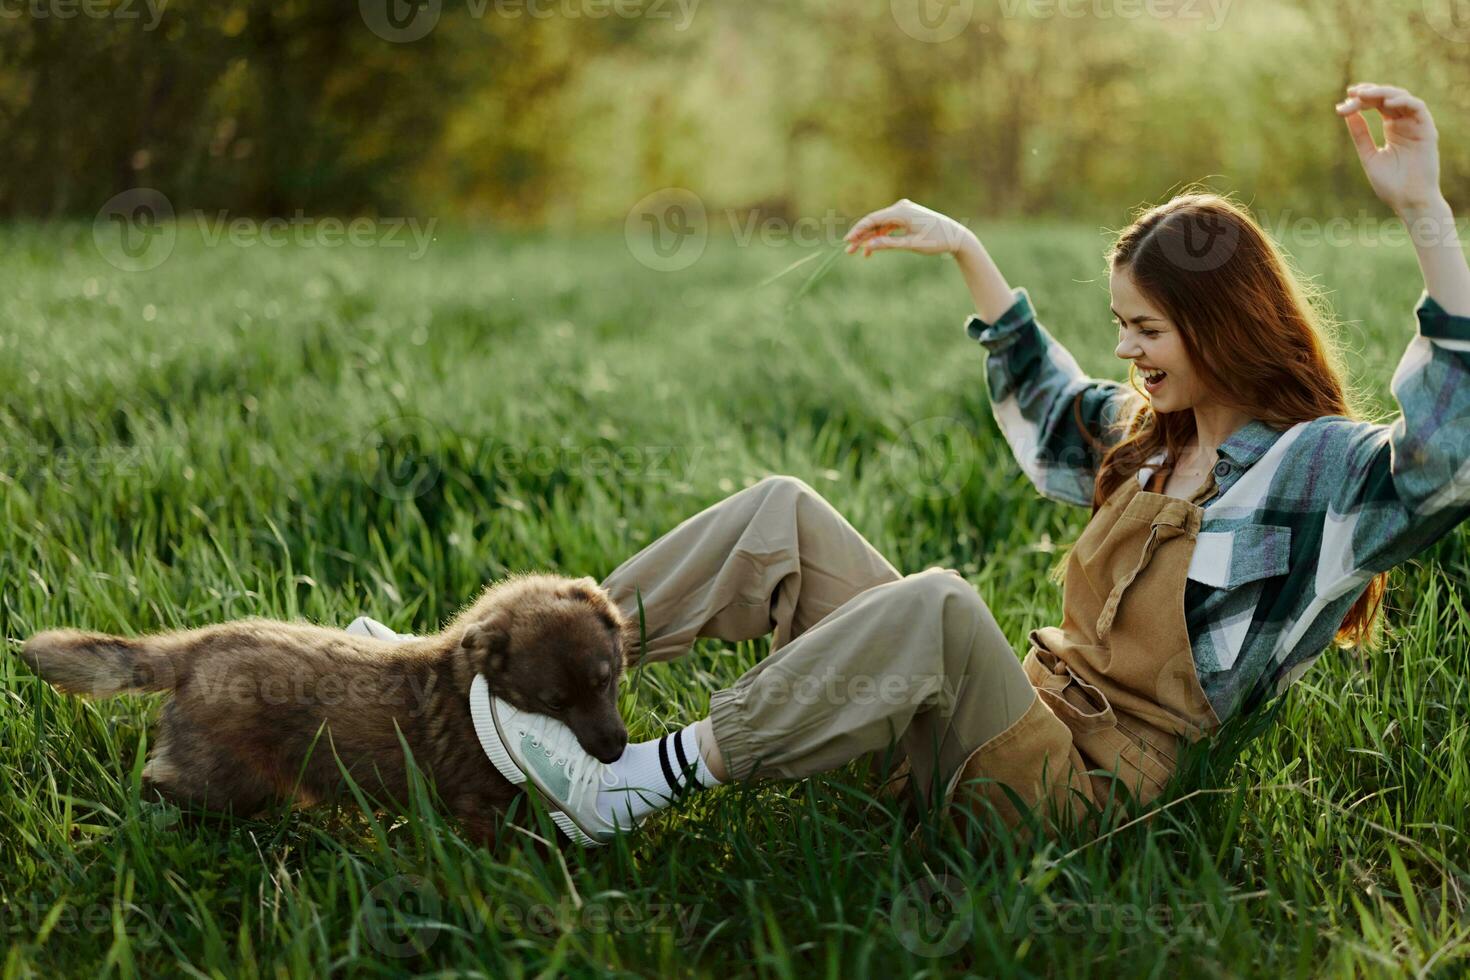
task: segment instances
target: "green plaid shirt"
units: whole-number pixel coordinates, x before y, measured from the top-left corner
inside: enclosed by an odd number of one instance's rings
[[[1320,656],[1371,578],[1427,548],[1470,515],[1470,317],[1450,315],[1426,293],[1416,307],[1417,327],[1390,385],[1402,412],[1391,424],[1373,424],[1337,416],[1323,417],[1279,431],[1253,419],[1220,445],[1214,475],[1219,491],[1206,502],[1186,585],[1185,608],[1194,661],[1205,692],[1222,722],[1289,686]],[[1105,448],[1122,439],[1121,426],[1143,398],[1131,385],[1086,377],[1070,353],[1038,323],[1027,291],[1016,288],[1014,304],[993,324],[972,315],[967,332],[989,350],[986,371],[993,414],[1024,472],[1045,497],[1090,507],[1100,453],[1082,435],[1072,403],[1080,395],[1080,422]],[[1142,485],[1164,459],[1160,453],[1137,475]]]

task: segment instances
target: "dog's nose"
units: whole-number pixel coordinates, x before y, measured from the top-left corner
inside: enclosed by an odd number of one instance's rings
[[[604,763],[609,764],[620,758],[624,751],[628,740],[628,735],[625,731],[608,739],[599,747],[599,751],[593,752],[594,756]]]

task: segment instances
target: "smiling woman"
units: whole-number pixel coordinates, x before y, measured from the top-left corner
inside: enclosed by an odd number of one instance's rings
[[[1448,532],[1467,515],[1463,421],[1470,413],[1465,341],[1470,329],[1470,275],[1439,185],[1438,132],[1425,103],[1400,88],[1360,83],[1338,107],[1374,191],[1411,227],[1427,290],[1418,307],[1418,327],[1392,384],[1404,414],[1393,427],[1360,421],[1350,405],[1321,297],[1293,274],[1285,257],[1243,208],[1216,194],[1185,194],[1144,213],[1120,234],[1108,256],[1119,355],[1146,377],[1142,387],[1086,378],[1069,353],[1037,323],[1025,290],[1012,291],[975,236],[946,217],[904,201],[861,220],[849,236],[849,251],[895,249],[955,254],[980,312],[969,329],[992,352],[987,368],[996,416],[1023,468],[1045,495],[1100,510],[1135,481],[1212,505],[1205,514],[1186,592],[1191,650],[1212,702],[1222,718],[1286,686],[1315,660],[1326,640],[1352,646],[1371,643],[1387,570]],[[1385,146],[1377,147],[1361,114],[1367,108],[1383,116]],[[1291,550],[1289,556],[1259,549],[1269,542]]]

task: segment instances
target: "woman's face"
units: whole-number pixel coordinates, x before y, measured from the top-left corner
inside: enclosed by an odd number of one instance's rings
[[[1209,396],[1190,363],[1178,328],[1138,290],[1128,270],[1114,266],[1110,278],[1111,302],[1119,339],[1115,353],[1122,359],[1132,362],[1157,414],[1183,411],[1206,403]]]

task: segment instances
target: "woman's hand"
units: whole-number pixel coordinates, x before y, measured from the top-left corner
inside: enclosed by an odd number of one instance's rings
[[[951,254],[955,257],[979,315],[989,323],[999,319],[1014,302],[1011,288],[975,234],[958,222],[940,213],[903,199],[894,204],[866,215],[855,224],[845,237],[847,254],[852,254],[862,249],[866,258],[876,251],[897,249],[925,254]]]
[[[1339,115],[1344,116],[1369,180],[1379,198],[1394,209],[1409,229],[1428,292],[1446,311],[1459,316],[1470,316],[1470,273],[1454,216],[1439,187],[1438,131],[1424,102],[1401,88],[1361,83],[1348,88],[1348,99],[1336,107]],[[1375,109],[1383,118],[1385,146],[1377,147],[1361,111]]]
[[[1378,197],[1398,214],[1423,212],[1435,207],[1443,200],[1439,185],[1440,171],[1437,128],[1425,103],[1404,89],[1390,86],[1361,83],[1348,87],[1346,100],[1336,107],[1339,115],[1344,117],[1370,183]],[[1383,121],[1384,146],[1378,148],[1362,112],[1370,109],[1379,112]]]
[[[896,249],[931,255],[956,253],[972,243],[979,244],[975,235],[957,221],[940,213],[903,199],[890,206],[870,213],[859,220],[845,236],[847,254],[852,254],[861,248],[866,258],[876,251]]]

